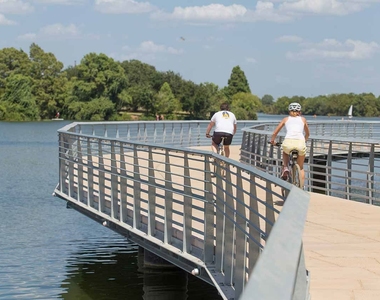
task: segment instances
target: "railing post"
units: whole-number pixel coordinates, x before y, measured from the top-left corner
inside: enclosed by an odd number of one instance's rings
[[[134,159],[133,178],[134,182],[133,195],[133,228],[138,229],[140,229],[141,225],[141,180],[139,164],[138,157],[138,151],[137,146],[139,145],[134,144],[133,147]]]
[[[183,216],[183,252],[190,253],[191,242],[192,222],[192,209],[191,184],[189,167],[188,154],[184,152],[184,193]]]
[[[220,230],[223,231],[223,226],[220,228],[218,228],[218,214],[221,214],[216,207],[216,213],[214,207],[220,205],[216,202],[214,205],[215,200],[213,196],[213,185],[211,181],[211,177],[210,164],[211,166],[210,158],[207,154],[205,157],[205,181],[204,185],[205,195],[205,203],[204,218],[205,222],[204,227],[204,260],[206,264],[211,264],[215,263],[215,266],[219,272],[221,268],[220,262],[221,260],[221,256],[219,252],[218,252],[221,247],[220,242],[216,239]],[[215,242],[215,259],[214,256],[214,240]],[[216,231],[216,238],[214,235],[214,226]],[[213,221],[215,217],[216,221]]]
[[[164,243],[168,244],[172,244],[173,228],[173,189],[171,171],[170,157],[170,153],[168,149],[166,149],[165,152],[165,200],[164,204],[165,208],[165,213],[164,236]]]
[[[352,178],[351,180],[352,172],[352,153],[353,149],[352,146],[352,142],[350,142],[349,145],[347,157],[347,172],[345,182],[346,180],[346,199],[350,200],[351,198],[351,192],[352,186],[351,188]]]
[[[83,183],[84,182],[83,177],[83,165],[82,152],[81,137],[79,136],[77,136],[77,173],[78,181],[77,194],[77,199],[79,202],[83,202],[82,199],[84,198],[84,194]]]
[[[128,215],[127,200],[128,190],[127,179],[126,162],[125,160],[124,143],[120,142],[120,221],[123,222],[127,222]]]
[[[148,189],[148,235],[151,236],[155,236],[155,226],[156,204],[156,185],[154,173],[153,147],[148,147],[149,154],[148,157],[149,157],[148,166],[149,170],[148,171],[148,180],[149,184]]]
[[[234,260],[235,250],[235,238],[234,234],[235,228],[235,223],[234,225],[236,219],[235,215],[235,211],[232,188],[231,175],[229,168],[227,167],[226,177],[224,182],[225,184],[225,197],[226,201],[225,210],[225,242],[224,240],[225,252],[223,266],[224,273],[225,275],[224,280],[224,284],[228,286],[232,286],[233,284]]]
[[[238,298],[242,292],[244,288],[246,273],[247,248],[248,236],[247,220],[246,215],[244,194],[243,191],[244,189],[242,179],[242,173],[240,167],[236,174],[236,235],[235,250],[236,248],[235,259],[234,285],[235,287],[235,298]]]
[[[93,179],[94,169],[93,162],[92,149],[91,138],[87,138],[87,176],[88,186],[87,201],[87,205],[93,208],[94,208],[94,183]]]
[[[375,145],[373,144],[372,143],[370,148],[369,165],[369,171],[367,175],[367,191],[368,203],[372,205],[373,204],[375,188],[374,176],[375,164],[374,166],[375,156]]]
[[[112,140],[111,143],[111,217],[116,219],[121,220],[120,217],[121,211],[119,214],[119,203],[118,205],[119,200],[118,196],[119,192],[119,183],[118,181],[119,175],[117,171],[117,160],[115,146],[115,141]]]
[[[105,212],[105,170],[103,154],[102,145],[102,141],[100,138],[98,141],[98,179],[99,197],[98,201],[99,205],[99,211],[101,212]]]

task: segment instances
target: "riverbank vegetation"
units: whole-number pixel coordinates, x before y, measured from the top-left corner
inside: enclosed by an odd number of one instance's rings
[[[261,99],[252,92],[243,70],[238,65],[233,68],[226,86],[221,87],[209,82],[197,84],[189,80],[183,79],[180,74],[169,71],[157,71],[154,66],[135,60],[119,62],[103,54],[90,53],[84,56],[78,64],[66,68],[52,53],[46,52],[34,42],[30,47],[29,53],[13,48],[4,48],[0,50],[0,120],[15,121],[29,121],[51,119],[59,112],[61,118],[72,120],[155,120],[157,116],[162,116],[166,119],[209,119],[210,113],[217,111],[221,102],[228,102],[238,119],[257,119],[257,111],[272,114],[286,114],[289,102],[301,102],[304,114],[319,115],[346,115],[350,105],[354,105],[354,116],[380,116],[380,97],[376,98],[373,94],[336,94],[307,98],[300,96],[274,98],[270,95],[265,95]]]

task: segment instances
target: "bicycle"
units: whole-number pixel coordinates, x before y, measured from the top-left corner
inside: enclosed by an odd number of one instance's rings
[[[224,178],[225,176],[225,167],[226,163],[222,160],[220,160],[214,159],[214,171],[211,176],[213,177],[217,176],[214,174],[216,174],[217,162],[218,162],[221,169],[221,174]],[[218,146],[217,150],[217,154],[222,155],[220,156],[225,156],[224,141],[226,137],[224,136],[221,137],[221,142]],[[210,135],[207,137],[211,138],[214,136]]]
[[[301,171],[300,167],[297,162],[297,159],[299,155],[298,150],[294,149],[290,151],[289,156],[289,162],[288,166],[289,174],[284,176],[280,176],[280,178],[291,183],[299,188],[303,189],[304,183],[301,176]],[[282,189],[282,193],[284,197],[288,195],[286,195],[286,190]],[[282,143],[278,142],[273,145],[277,146],[281,146]]]

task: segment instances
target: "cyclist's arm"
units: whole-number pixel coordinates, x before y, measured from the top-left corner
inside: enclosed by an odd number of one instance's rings
[[[270,142],[273,144],[274,144],[275,139],[277,135],[283,127],[284,126],[287,119],[288,118],[284,118],[278,125],[274,131]]]
[[[303,118],[304,124],[305,138],[305,142],[307,141],[310,135],[310,133],[309,129],[308,124],[305,118]]]
[[[237,124],[234,124],[234,128],[233,135],[235,135],[237,130]]]
[[[215,124],[215,122],[211,121],[208,126],[206,130],[206,136],[207,138],[210,134],[211,129],[212,129]]]

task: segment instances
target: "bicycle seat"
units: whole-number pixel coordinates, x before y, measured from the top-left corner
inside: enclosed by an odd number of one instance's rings
[[[298,150],[294,149],[290,151],[290,156],[294,158],[297,158],[299,154]]]

